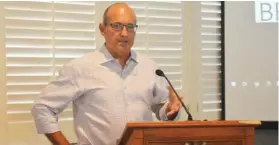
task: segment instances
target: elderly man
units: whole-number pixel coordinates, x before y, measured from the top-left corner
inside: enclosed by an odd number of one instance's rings
[[[154,112],[159,120],[172,120],[176,118],[181,106],[173,91],[162,77],[156,76],[155,71],[157,68],[155,63],[150,59],[131,50],[134,43],[135,35],[137,26],[134,12],[125,3],[115,3],[106,9],[103,17],[103,21],[99,26],[100,31],[105,39],[103,47],[98,51],[90,53],[80,58],[73,60],[67,64],[61,69],[59,77],[53,81],[44,89],[39,97],[35,102],[31,110],[38,133],[45,134],[52,143],[56,145],[65,145],[69,144],[63,133],[59,129],[57,119],[58,114],[64,110],[69,103],[73,102],[73,114],[75,131],[77,136],[79,145],[112,145],[116,144],[116,140],[120,138],[121,134],[124,130],[126,123],[130,121],[152,121],[152,112]]]

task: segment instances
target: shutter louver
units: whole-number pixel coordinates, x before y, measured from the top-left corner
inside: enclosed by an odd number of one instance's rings
[[[173,84],[179,93],[182,89],[182,34],[183,30],[182,7],[183,9],[182,2],[127,2],[134,10],[136,14],[137,19],[137,23],[139,26],[136,33],[136,37],[135,44],[133,48],[141,53],[145,53],[154,59],[159,66],[165,73]]]
[[[95,4],[88,2],[55,2],[54,7],[54,36],[53,41],[54,39],[55,61],[55,66],[58,67],[62,66],[66,62],[70,60],[81,56],[89,52],[93,52],[96,47],[95,34],[96,36],[96,26],[94,17],[95,13]]]
[[[144,2],[146,3],[138,2],[129,2],[130,6],[135,9],[136,14],[138,19],[139,29],[137,32],[136,40],[136,44],[140,42],[146,43],[141,47],[142,52],[147,54],[154,59],[159,66],[165,73],[178,91],[181,91],[182,87],[182,39],[182,3],[180,2]],[[137,51],[137,44],[135,47]],[[142,39],[139,39],[139,35]]]
[[[76,2],[27,2],[8,2],[5,6],[6,35],[5,33],[7,65],[6,63],[7,71],[8,118],[10,123],[18,123],[22,121],[32,121],[30,113],[30,109],[34,99],[51,79],[55,76],[58,69],[64,64],[72,59],[79,57],[87,53],[92,51],[96,48],[95,39],[95,23],[94,16],[95,14],[94,3]],[[62,112],[61,116],[65,116]]]
[[[52,3],[40,2],[31,2],[27,4],[24,2],[7,2],[4,7],[5,13],[5,20],[6,24],[5,28],[6,56],[7,80],[7,85],[8,109],[7,111],[9,124],[10,123],[25,121],[31,121],[30,109],[35,96],[39,94],[41,89],[49,82],[53,74],[53,68],[52,59],[53,55],[52,48],[52,36],[51,32],[52,26]]]
[[[183,56],[182,51],[183,21],[182,16],[183,2],[134,2],[130,2],[126,2],[134,9],[137,19],[137,23],[139,26],[136,33],[135,45],[134,45],[133,49],[142,53],[149,55],[158,64],[159,68],[163,70],[179,94],[182,90],[182,58]],[[154,121],[156,118],[154,115]]]
[[[30,113],[31,108],[35,98],[39,95],[43,88],[56,76],[58,71],[62,65],[71,60],[86,54],[96,49],[95,33],[96,29],[95,18],[95,2],[5,2],[4,7],[5,19],[5,35],[7,82],[6,81],[7,91],[7,101],[8,129],[10,138],[20,129],[32,128],[33,119]],[[72,129],[67,126],[72,126],[72,112],[71,105],[60,114],[59,120],[62,121],[61,128],[66,129],[65,134],[74,139],[74,133]],[[35,132],[29,132],[19,138],[10,140],[9,144],[36,144],[34,138]]]
[[[182,16],[183,2],[148,2],[148,43],[149,55],[156,61],[159,66],[165,73],[179,94],[182,90],[182,59],[183,55],[182,51],[183,21]]]
[[[202,106],[202,110],[205,118],[214,120],[216,119],[220,119],[221,105],[221,92],[220,87],[221,77],[220,79],[221,69],[220,71],[221,64],[220,59],[221,61],[221,2],[212,2],[206,1],[208,2],[201,2],[201,36],[202,58],[202,101],[203,99]]]
[[[147,33],[148,29],[147,24],[148,23],[147,18],[148,11],[147,10],[147,2],[132,2],[130,1],[126,3],[130,4],[129,5],[134,11],[136,15],[138,28],[136,32],[135,42],[134,43],[133,50],[135,50],[141,53],[147,53],[147,48],[146,46],[148,37]]]

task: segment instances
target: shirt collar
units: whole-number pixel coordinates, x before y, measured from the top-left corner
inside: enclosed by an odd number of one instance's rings
[[[101,47],[100,52],[103,54],[104,58],[101,62],[101,64],[104,63],[109,62],[115,60],[115,59],[110,53],[106,47],[105,44]],[[127,61],[130,60],[132,60],[136,62],[137,63],[138,63],[138,59],[137,52],[136,52],[133,50],[130,51],[130,56]]]

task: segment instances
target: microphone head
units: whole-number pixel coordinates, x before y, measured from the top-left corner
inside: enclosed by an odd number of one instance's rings
[[[164,72],[162,70],[158,69],[157,68],[156,73],[158,76],[164,76]]]

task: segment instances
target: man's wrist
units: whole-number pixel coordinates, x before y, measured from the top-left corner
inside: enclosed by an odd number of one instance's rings
[[[57,132],[45,134],[49,140],[53,145],[69,145],[69,142],[68,141],[62,133],[63,132],[59,131]]]
[[[166,121],[168,120],[167,114],[167,110],[166,109],[169,103],[167,103],[169,102],[165,103],[163,107],[161,108],[159,113],[160,117],[161,120]]]

